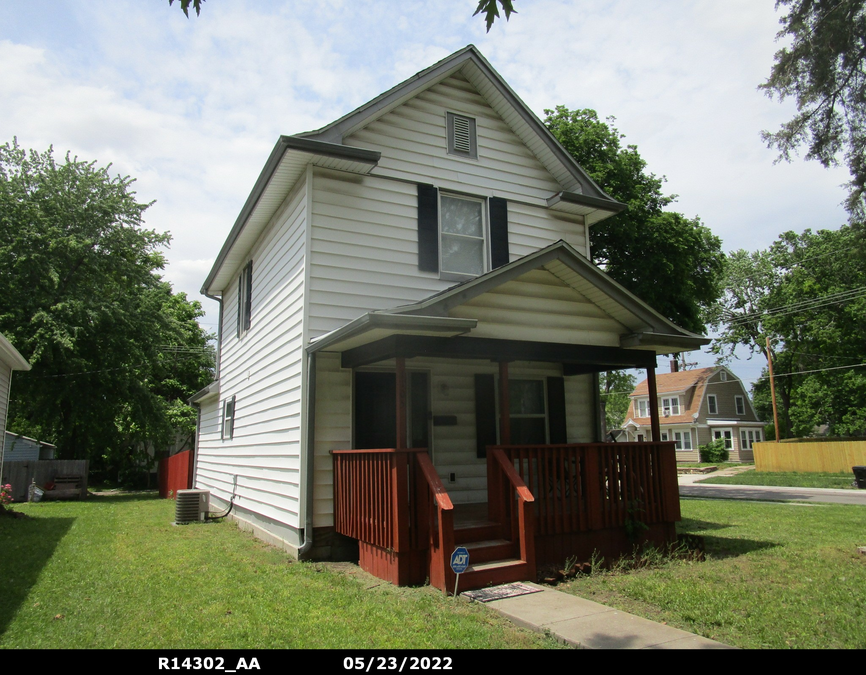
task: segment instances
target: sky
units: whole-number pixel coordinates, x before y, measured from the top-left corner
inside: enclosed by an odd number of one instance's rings
[[[842,205],[847,172],[798,159],[782,164],[760,138],[761,130],[775,130],[795,112],[794,102],[772,100],[756,88],[769,77],[780,19],[771,0],[671,0],[648,2],[629,0],[515,0],[511,21],[498,20],[487,34],[482,16],[472,17],[477,1],[430,2],[417,0],[206,0],[200,16],[187,18],[166,0],[113,0],[109,2],[31,0],[0,5],[0,144],[16,138],[21,146],[109,165],[111,173],[134,177],[138,200],[153,203],[145,214],[146,227],[173,235],[164,277],[208,310],[202,325],[215,332],[218,305],[200,295],[200,287],[278,137],[319,128],[467,44],[474,44],[539,118],[548,107],[593,108],[603,119],[612,115],[625,143],[636,145],[651,172],[666,177],[665,192],[679,196],[672,209],[701,219],[722,241],[725,250],[766,248],[782,231],[836,229],[847,220]],[[730,363],[735,374],[751,383],[766,363],[759,357]],[[712,366],[713,356],[694,352],[688,361]]]

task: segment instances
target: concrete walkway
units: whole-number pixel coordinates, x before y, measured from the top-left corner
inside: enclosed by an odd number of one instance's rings
[[[542,591],[513,597],[490,601],[485,604],[520,626],[541,632],[548,631],[557,638],[576,647],[592,649],[731,649],[735,648],[672,627],[642,618],[569,594],[532,583],[524,582],[522,584]]]

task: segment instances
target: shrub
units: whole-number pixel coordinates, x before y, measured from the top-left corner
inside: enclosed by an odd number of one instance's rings
[[[708,463],[717,463],[726,462],[729,457],[729,452],[725,445],[724,439],[717,439],[699,447],[700,461]]]

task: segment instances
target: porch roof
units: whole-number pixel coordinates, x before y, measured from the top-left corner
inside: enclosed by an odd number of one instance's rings
[[[557,361],[580,369],[575,372],[596,372],[600,370],[654,365],[656,355],[691,350],[708,343],[709,339],[676,326],[612,279],[563,240],[478,277],[431,296],[420,302],[391,309],[369,312],[340,328],[316,339],[307,348],[309,352],[326,351],[343,353],[345,362],[360,365],[376,354],[382,360],[398,355],[409,357],[422,355],[464,358],[495,358],[501,360],[526,360]],[[592,309],[601,320],[569,316],[570,326],[594,323],[605,328],[605,333],[591,333],[604,339],[593,342],[574,338],[581,331],[568,328],[545,332],[546,315],[536,312],[519,331],[531,334],[529,338],[515,339],[518,327],[513,328],[513,334],[483,330],[484,321],[468,315],[479,310],[471,302],[483,294],[500,291],[505,285],[539,269]],[[500,302],[516,302],[507,295],[499,295]]]

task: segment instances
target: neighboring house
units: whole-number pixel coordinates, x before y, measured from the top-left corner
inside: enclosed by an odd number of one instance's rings
[[[461,576],[461,588],[534,577],[535,562],[561,562],[569,556],[632,550],[625,528],[636,500],[645,500],[651,538],[670,541],[679,512],[673,444],[593,444],[602,441],[597,381],[601,370],[640,367],[654,373],[656,355],[695,349],[709,341],[672,324],[603,273],[589,260],[589,227],[623,209],[589,178],[475,48],[469,45],[322,129],[279,139],[203,286],[203,293],[220,302],[218,379],[191,399],[200,409],[194,486],[209,490],[217,508],[234,499],[232,515],[243,527],[301,557],[328,557],[349,540],[358,540],[363,568],[396,583],[454,584],[447,562],[457,540],[470,548],[471,562],[516,558],[492,570],[477,568]],[[461,527],[462,517],[474,511],[490,526]],[[484,547],[477,540],[501,539],[503,543]]]
[[[753,461],[753,443],[763,441],[763,423],[758,418],[742,382],[727,368],[721,366],[656,375],[659,413],[661,417],[661,440],[675,441],[678,461],[699,461],[698,447],[716,439],[723,439],[733,461]],[[649,437],[650,417],[648,382],[644,380],[632,392],[630,405],[622,428],[626,433],[626,440],[639,441]]]
[[[50,460],[55,458],[56,447],[52,444],[27,437],[9,431],[5,431],[4,458],[6,462],[15,461],[27,461]]]

